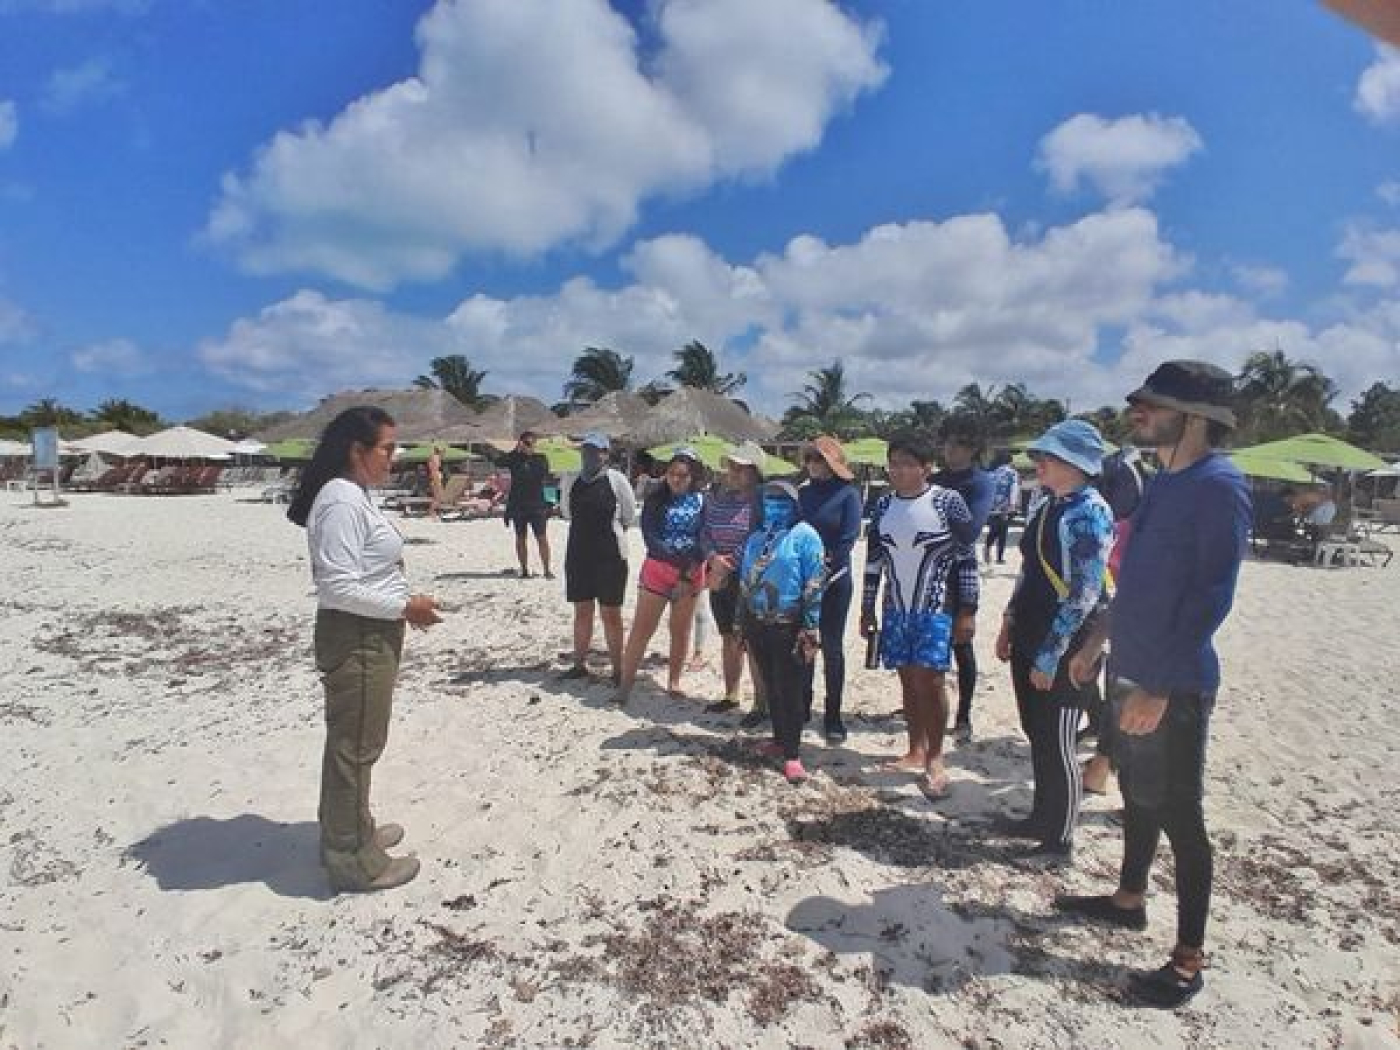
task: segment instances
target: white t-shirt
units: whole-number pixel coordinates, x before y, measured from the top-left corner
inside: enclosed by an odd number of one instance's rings
[[[320,608],[346,612],[370,618],[395,621],[401,619],[410,595],[402,564],[403,537],[359,485],[338,477],[325,484],[313,503],[307,525],[312,572]]]

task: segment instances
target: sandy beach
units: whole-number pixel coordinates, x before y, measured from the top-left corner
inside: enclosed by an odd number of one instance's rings
[[[1028,802],[1029,763],[1005,669],[991,657],[996,615],[1011,588],[1014,557],[985,581],[975,742],[950,751],[953,798],[931,805],[908,779],[876,770],[903,740],[894,675],[860,668],[860,641],[850,636],[849,744],[831,749],[810,733],[804,746],[813,781],[793,789],[753,754],[734,717],[703,714],[720,685],[713,670],[689,676],[696,700],[671,700],[648,676],[626,712],[610,706],[607,684],[555,681],[571,629],[561,581],[509,579],[510,535],[499,522],[404,521],[411,582],[459,607],[439,629],[410,636],[387,753],[375,771],[377,816],[404,824],[424,873],[401,891],[331,898],[317,861],[316,794],[322,735],[319,687],[309,654],[313,604],[303,536],[275,507],[224,495],[171,499],[75,495],[67,508],[38,510],[12,492],[0,502],[0,729],[0,1048],[133,1047],[1157,1047],[1400,1047],[1400,565],[1327,570],[1249,561],[1220,648],[1226,672],[1209,757],[1208,811],[1218,855],[1206,992],[1176,1015],[1125,1008],[1120,991],[1127,969],[1163,962],[1176,929],[1169,856],[1159,858],[1147,934],[1066,925],[1050,912],[1053,893],[1111,887],[1120,855],[1117,793],[1088,802],[1072,871],[1045,874],[1016,867],[985,821]]]

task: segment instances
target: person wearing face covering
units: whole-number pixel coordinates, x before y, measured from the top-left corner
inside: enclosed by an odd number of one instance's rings
[[[808,778],[799,753],[805,710],[806,667],[821,646],[820,627],[822,593],[826,577],[825,552],[820,536],[809,524],[799,521],[799,497],[796,487],[785,481],[772,481],[763,486],[762,524],[745,542],[739,564],[740,618],[744,637],[765,684],[772,724],[772,739],[763,749],[768,756],[782,761],[784,777],[794,785]]]
[[[608,437],[593,432],[583,437],[580,448],[582,470],[561,501],[561,515],[570,522],[564,565],[567,600],[573,605],[573,664],[561,677],[568,679],[583,679],[589,676],[586,660],[593,638],[595,610],[602,623],[614,681],[620,681],[624,635],[622,608],[628,576],[627,531],[636,520],[636,505],[631,485],[624,475],[607,465]]]

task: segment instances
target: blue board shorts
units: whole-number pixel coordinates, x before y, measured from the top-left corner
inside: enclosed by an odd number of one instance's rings
[[[900,612],[886,610],[881,626],[880,655],[883,666],[888,670],[912,665],[946,673],[951,665],[952,618],[948,613],[931,611],[913,612]]]

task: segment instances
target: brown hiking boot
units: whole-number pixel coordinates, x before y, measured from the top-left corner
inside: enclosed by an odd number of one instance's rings
[[[398,857],[390,859],[390,863],[378,877],[366,883],[360,882],[339,885],[332,879],[331,888],[336,892],[372,892],[391,889],[404,885],[413,880],[420,873],[421,863],[417,857]]]

